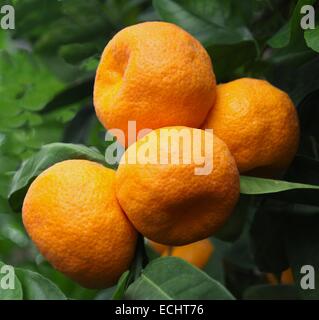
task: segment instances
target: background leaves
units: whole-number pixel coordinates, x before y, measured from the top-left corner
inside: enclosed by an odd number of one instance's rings
[[[25,269],[16,268],[13,272],[14,279],[13,284],[13,289],[9,288],[5,289],[0,286],[0,299],[3,300],[22,300],[20,299],[29,300],[64,300],[67,298],[56,285],[46,278],[39,274]],[[9,273],[3,269],[5,271],[1,272],[2,277]],[[0,262],[0,268],[4,268],[4,264]]]
[[[22,285],[23,295],[23,299],[28,300],[65,300],[66,298],[65,296],[57,286],[47,279],[41,275],[28,270],[20,269],[16,269],[16,273]]]
[[[255,43],[255,39],[246,24],[245,17],[238,14],[238,10],[246,10],[232,1],[200,1],[154,0],[154,7],[163,20],[177,24],[195,36],[207,48],[209,53],[211,53],[217,75],[221,77],[221,73],[226,72],[237,67],[246,62],[245,59],[254,59],[257,54],[258,48]],[[237,52],[236,59],[230,59],[233,49],[237,47]],[[252,10],[251,5],[247,10]],[[251,0],[248,4],[252,5]]]

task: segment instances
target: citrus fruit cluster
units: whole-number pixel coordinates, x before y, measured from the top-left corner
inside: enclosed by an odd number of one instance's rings
[[[150,240],[174,248],[161,253],[185,257],[184,251],[189,249],[188,245],[194,242],[198,252],[203,244],[210,256],[212,250],[202,240],[210,236],[223,225],[231,214],[239,197],[239,172],[264,176],[272,176],[282,173],[290,163],[297,149],[299,136],[298,120],[294,106],[288,95],[265,81],[245,78],[216,86],[215,76],[209,55],[199,42],[185,31],[175,25],[162,22],[146,22],[123,29],[106,46],[97,70],[94,91],[94,105],[98,117],[106,129],[119,128],[127,135],[128,122],[134,119],[138,130],[148,128],[154,130],[130,144],[127,138],[120,142],[127,148],[116,172],[99,164],[84,160],[71,160],[58,163],[49,168],[37,177],[27,192],[23,207],[23,221],[27,231],[40,251],[54,267],[86,287],[96,288],[112,286],[130,265],[134,256],[138,232]],[[185,146],[165,138],[164,130],[172,130],[178,135],[186,133],[191,143],[194,136],[199,137],[199,143],[192,143],[192,156],[187,163],[179,162],[160,163],[157,156],[178,159],[191,153]],[[195,174],[199,160],[204,153],[213,166],[206,174]],[[144,155],[149,161],[126,161],[132,152]],[[144,147],[154,140],[155,156]],[[195,265],[204,266],[207,256],[197,258]],[[213,133],[203,129],[214,129]],[[187,258],[191,263],[193,258]]]

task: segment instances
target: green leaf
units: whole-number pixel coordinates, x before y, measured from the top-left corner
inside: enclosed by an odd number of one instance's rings
[[[144,237],[139,233],[136,249],[135,256],[129,270],[123,273],[119,280],[115,289],[112,295],[112,300],[120,300],[124,298],[125,292],[129,285],[139,278],[143,269],[148,263],[148,258],[146,253],[144,241]]]
[[[265,61],[272,66],[278,68],[278,70],[274,69],[275,77],[279,79],[289,77],[289,73],[299,74],[300,73],[299,69],[305,68],[310,61],[316,57],[315,53],[307,48],[303,43],[299,43],[299,44],[292,47],[287,47],[280,49],[274,50],[272,54]],[[282,84],[286,86],[278,85],[277,86],[287,92],[294,98],[294,95],[288,90],[286,88],[293,85],[297,85],[296,80],[288,78],[286,81],[288,81],[288,85]],[[296,70],[289,70],[289,68],[296,68]],[[305,78],[311,75],[303,75]],[[276,80],[274,84],[276,85]],[[284,72],[284,74],[280,73]],[[272,83],[275,81],[271,81]]]
[[[224,285],[225,281],[225,276],[224,259],[225,255],[228,251],[231,246],[231,243],[220,240],[219,239],[214,237],[215,238],[210,238],[210,240],[213,244],[214,249],[212,254],[208,262],[204,268],[203,271],[205,272],[212,278]]]
[[[93,55],[97,54],[98,51],[96,46],[94,42],[90,42],[88,43],[83,43],[85,44],[77,43],[73,43],[62,46],[59,50],[59,55],[67,62],[71,64],[77,64],[82,62],[83,60],[88,58]]]
[[[251,222],[250,221],[240,236],[239,239],[234,242],[227,252],[224,257],[225,261],[229,262],[241,268],[241,269],[252,270],[256,269],[256,264],[254,258],[252,247],[252,243],[250,233],[250,226]]]
[[[60,92],[51,99],[44,107],[41,111],[41,114],[45,114],[50,112],[55,111],[69,105],[79,102],[88,97],[92,96],[93,90],[93,84],[94,80],[91,78],[87,78],[89,79],[84,79],[78,80],[70,85],[64,90]]]
[[[141,10],[140,6],[143,5],[145,8],[147,5],[151,6],[151,1],[147,0],[133,0],[129,1],[125,0],[107,0],[106,2],[107,10],[105,10],[109,20],[113,23],[111,24],[115,26],[129,25],[134,24],[137,18],[140,10]],[[150,9],[152,8],[147,8]]]
[[[204,0],[200,1],[196,0],[153,0],[153,4],[160,17],[166,21],[174,23],[182,27],[193,35],[202,42],[204,46],[235,44],[244,41],[252,41],[253,38],[250,32],[241,22],[236,19],[236,15],[237,11],[231,12],[231,1],[216,1]]]
[[[41,37],[37,40],[35,48],[38,51],[46,53],[51,53],[56,51],[56,49],[63,45],[71,43],[84,43],[93,39],[99,35],[105,34],[105,31],[112,30],[112,27],[106,16],[104,4],[97,0],[88,1],[82,0],[78,0],[77,5],[75,5],[71,2],[65,1],[61,2],[61,12],[51,24],[49,30],[41,35]]]
[[[41,150],[32,157],[23,163],[19,170],[15,174],[12,180],[8,197],[11,207],[16,211],[21,211],[23,200],[28,189],[33,180],[42,172],[54,164],[65,160],[74,159],[83,159],[97,162],[105,165],[104,157],[96,150],[85,146],[72,144],[56,143],[42,146]]]
[[[9,173],[3,173],[5,174],[0,174],[0,197],[2,197],[6,198],[6,196],[8,193],[8,187],[12,177],[11,176]]]
[[[2,173],[4,174],[8,172],[12,171],[16,169],[19,163],[16,158],[12,157],[8,157],[8,156],[1,155],[0,158],[0,171],[1,175]]]
[[[319,27],[318,25],[315,29],[311,30],[309,30],[305,31],[304,35],[306,42],[307,46],[315,51],[319,53]]]
[[[66,300],[65,296],[59,288],[52,282],[46,278],[39,274],[29,270],[24,269],[16,268],[16,273],[22,285],[23,291],[23,298],[26,300]]]
[[[158,299],[168,300],[179,299],[194,299],[199,300],[206,299],[215,300],[213,299],[233,300],[234,298],[231,293],[218,282],[211,278],[204,272],[181,259],[174,257],[157,258],[150,263],[143,271],[140,277],[128,287],[125,296],[126,299],[134,299],[132,300],[147,299],[151,300]]]
[[[208,52],[212,58],[213,63],[214,71],[217,76],[219,83],[227,82],[233,78],[239,78],[242,73],[250,72],[249,64],[255,61],[257,52],[255,43],[246,41],[237,44],[227,45],[213,45],[206,48]],[[243,69],[247,66],[247,69]],[[236,55],[233,53],[236,52]]]
[[[313,5],[316,0],[299,0],[295,7],[291,18],[288,23],[281,28],[267,43],[274,48],[281,48],[285,47],[293,42],[297,42],[300,36],[303,32],[300,26],[300,21],[302,17],[301,12],[301,8],[305,5]]]
[[[50,73],[40,60],[39,58],[24,51],[21,50],[14,53],[9,53],[5,51],[0,51],[0,65],[2,80],[0,84],[0,95],[4,97],[4,101],[2,103],[2,109],[12,108],[16,116],[20,115],[25,110],[37,111],[42,109],[52,98],[52,97],[63,89],[64,85]],[[7,124],[12,126],[11,121]],[[17,110],[20,114],[16,114]]]
[[[282,35],[278,38],[283,37],[283,40],[277,39],[279,44],[275,46],[281,49],[272,50],[271,54],[265,58],[270,67],[268,70],[263,69],[267,73],[266,78],[273,84],[288,93],[297,106],[306,96],[319,88],[319,84],[317,75],[319,66],[318,61],[317,52],[310,49],[307,45],[305,39],[304,30],[301,28],[300,23],[302,16],[299,9],[304,5],[309,4],[313,4],[315,0],[299,0],[294,10],[292,17],[289,22],[289,28],[286,39]]]
[[[311,185],[307,184],[295,183],[278,180],[260,178],[245,176],[241,176],[240,181],[240,192],[243,194],[252,195],[256,195],[274,193],[292,190],[297,189],[308,189],[319,190],[319,186]]]
[[[39,253],[35,256],[35,261],[36,267],[33,263],[31,267],[29,266],[30,270],[38,273],[54,283],[68,298],[74,300],[81,299],[86,300],[93,299],[97,294],[97,290],[87,289],[81,286],[62,273],[57,270],[45,260],[45,258]]]
[[[1,197],[0,195],[0,213],[11,213],[12,211],[7,199],[7,197]]]
[[[271,79],[272,84],[280,88],[289,94],[295,104],[299,109],[299,104],[309,95],[315,91],[319,89],[319,80],[317,76],[319,69],[319,60],[318,55],[315,55],[313,51],[309,50],[306,51],[304,57],[304,61],[299,61],[295,55],[290,52],[291,60],[298,65],[287,64],[287,66],[283,66],[284,61],[281,61],[274,66],[275,77]]]
[[[144,241],[144,237],[139,233],[136,249],[135,256],[129,271],[124,273],[121,277],[119,281],[116,289],[112,297],[115,300],[119,300],[123,298],[125,294],[125,292],[129,285],[130,285],[140,277],[143,269],[148,263],[148,258],[146,253]]]
[[[15,8],[16,16],[16,29],[20,37],[25,38],[29,36],[36,39],[40,34],[45,33],[50,29],[49,26],[61,13],[59,9],[62,3],[58,1],[49,1],[45,3],[45,10],[44,7],[43,1],[39,0],[33,0],[23,1],[15,0],[14,2],[12,1]],[[40,9],[41,14],[36,14],[35,9],[36,8]]]
[[[24,248],[29,244],[29,239],[26,234],[21,219],[22,218],[17,215],[13,215],[8,213],[4,214],[0,213],[0,237],[4,238],[9,240],[17,246],[17,247]]]
[[[248,27],[247,24],[251,19],[249,12],[253,10],[254,5],[252,1],[248,1],[242,2],[226,0],[217,0],[213,1],[209,0],[153,0],[154,6],[157,12],[163,20],[179,25],[190,33],[202,43],[212,58],[215,73],[219,81],[229,81],[229,79],[236,77],[245,72],[245,67],[254,62],[260,50],[258,45]]]
[[[125,293],[126,287],[127,289],[127,285],[129,278],[129,271],[125,271],[127,272],[124,272],[118,281],[116,288],[112,295],[112,300],[121,300],[123,297]]]
[[[8,41],[9,37],[8,36],[8,32],[7,32],[4,30],[0,28],[0,49],[3,49],[7,47],[8,45]]]
[[[63,89],[65,85],[43,64],[43,60],[38,57],[34,53],[30,53],[25,50],[7,48],[7,51],[3,50],[0,54],[0,67],[1,71],[0,90],[1,101],[0,116],[0,131],[5,134],[5,140],[2,139],[1,152],[1,156],[7,164],[15,167],[10,170],[15,170],[22,160],[29,157],[43,145],[60,140],[64,129],[63,125],[67,119],[66,114],[70,118],[75,112],[69,107],[53,114],[43,116],[37,113]],[[5,179],[0,178],[1,193],[5,184],[8,185]],[[0,167],[5,168],[1,164]]]
[[[6,265],[0,261],[0,300],[22,300],[23,296],[22,287],[20,282],[16,275],[14,277],[14,288],[12,289],[4,289],[1,283],[1,281],[2,281],[6,282],[4,278],[7,274],[7,270],[6,270],[2,268]]]
[[[268,43],[271,47],[276,48],[280,48],[284,47],[288,45],[290,40],[291,28],[290,23],[287,23],[268,41]]]
[[[2,133],[0,133],[0,146],[4,143],[5,139],[5,135]]]
[[[297,288],[295,286],[291,285],[256,285],[258,286],[253,286],[249,288],[244,292],[243,299],[246,300],[298,300],[300,299]]]
[[[314,184],[319,183],[316,173],[317,171],[311,167],[307,167],[300,166],[298,158],[296,158],[287,174],[287,178],[294,180],[300,180],[303,182],[304,178],[306,183],[294,183],[285,181],[241,176],[241,194],[247,194],[262,195],[267,194],[272,198],[285,201],[292,203],[296,203],[308,205],[319,206],[318,190],[319,186]],[[310,162],[317,168],[318,166],[314,160]],[[302,168],[299,172],[299,176],[295,175],[296,170],[300,170]],[[306,176],[312,174],[311,178]],[[308,184],[309,181],[312,184]],[[309,161],[307,161],[308,165]]]
[[[141,234],[139,234],[136,248],[135,257],[130,268],[130,272],[128,280],[128,285],[139,277],[143,269],[147,264],[148,260],[145,249],[144,238]]]
[[[87,144],[88,137],[92,130],[91,128],[93,123],[97,121],[93,106],[89,105],[84,107],[85,108],[80,109],[73,119],[69,122],[64,131],[63,142],[72,143],[83,144]],[[105,142],[99,135],[99,140],[102,140],[101,143]],[[90,142],[89,145],[93,145]],[[103,148],[104,150],[107,148]]]
[[[82,60],[81,66],[84,70],[90,72],[94,71],[95,72],[98,66],[100,61],[99,56],[94,55],[90,57],[89,57],[83,61]]]
[[[115,286],[113,286],[99,291],[94,298],[94,300],[111,300],[114,293],[117,287]]]

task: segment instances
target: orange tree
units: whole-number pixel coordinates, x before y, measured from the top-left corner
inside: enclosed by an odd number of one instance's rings
[[[311,265],[317,270],[319,265],[318,246],[319,209],[318,194],[319,183],[318,110],[319,87],[318,28],[305,30],[300,27],[302,5],[312,5],[318,13],[318,4],[316,0],[282,1],[183,0],[125,1],[101,0],[84,1],[1,0],[0,5],[11,3],[15,9],[15,30],[0,30],[0,264],[0,268],[5,264],[14,265],[16,286],[14,290],[0,290],[0,299],[144,299],[171,298],[214,299],[295,298],[300,299],[319,298],[319,284],[317,279],[314,290],[302,290],[300,283],[302,265]],[[104,140],[105,130],[98,121],[92,105],[94,77],[104,46],[119,30],[129,25],[152,20],[161,20],[179,25],[199,40],[212,58],[217,82],[223,83],[244,77],[265,79],[277,87],[288,93],[297,109],[300,122],[300,143],[297,153],[285,174],[279,180],[258,178],[253,175],[240,177],[240,198],[230,219],[209,240],[214,244],[214,250],[203,272],[180,258],[174,257],[173,250],[168,250],[161,258],[140,235],[132,262],[114,286],[100,290],[86,289],[56,270],[39,252],[27,235],[22,223],[21,212],[24,199],[31,183],[47,169],[59,162],[78,159],[93,161],[116,170],[117,164],[109,165],[103,154],[109,142]],[[291,268],[294,281],[280,283],[281,273]],[[278,281],[269,281],[269,274],[273,275]]]

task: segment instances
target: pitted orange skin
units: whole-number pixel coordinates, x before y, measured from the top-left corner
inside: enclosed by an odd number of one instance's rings
[[[147,238],[159,243],[173,246],[189,244],[208,237],[221,227],[230,215],[239,197],[239,176],[236,164],[225,143],[214,135],[213,152],[213,171],[207,175],[195,175],[194,170],[196,166],[194,162],[187,164],[140,164],[120,163],[116,176],[116,193],[121,206],[136,229]],[[124,157],[135,147],[139,150],[147,140],[150,135],[146,135],[135,144],[131,145],[123,156]],[[192,133],[199,131],[203,140],[206,136],[203,130],[187,128]],[[160,139],[161,128],[152,132]],[[165,150],[165,143],[161,141],[161,149]],[[177,130],[185,129],[185,127],[171,127]],[[180,150],[172,149],[171,154]],[[196,153],[204,151],[197,148]],[[183,154],[181,149],[179,155]],[[212,137],[210,133],[206,134]]]
[[[128,269],[135,253],[137,234],[120,207],[115,196],[114,185],[115,172],[96,163],[84,160],[69,160],[57,164],[44,171],[32,184],[26,196],[23,207],[23,222],[28,233],[39,250],[54,267],[87,288],[102,288],[114,285],[123,272]]]
[[[115,35],[113,39],[106,46],[97,70],[94,89],[94,103],[97,116],[106,129],[121,129],[127,134],[128,121],[137,121],[137,130],[146,129],[155,129],[167,126],[180,125],[195,127],[201,127],[215,99],[216,82],[210,58],[206,51],[198,41],[188,33],[174,24],[163,22],[145,22],[125,28]]]
[[[286,93],[273,86],[266,81],[262,80],[247,78],[243,78],[224,84],[218,85],[216,102],[207,118],[203,128],[212,128],[215,134],[227,144],[237,163],[238,168],[240,172],[259,176],[270,177],[275,176],[283,172],[290,164],[297,150],[299,142],[299,125],[297,113],[292,101]]]

